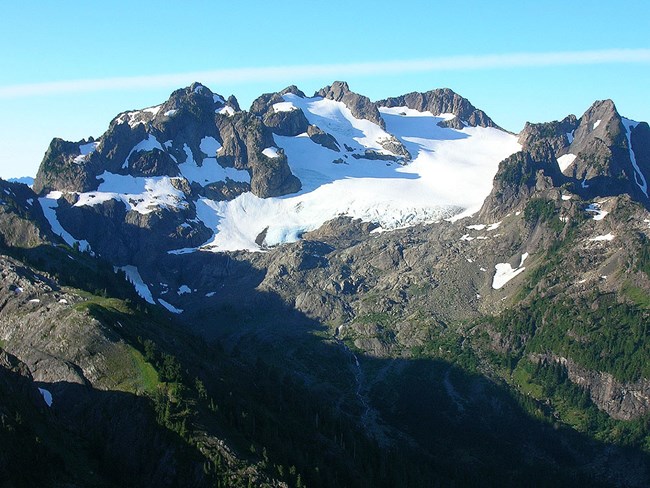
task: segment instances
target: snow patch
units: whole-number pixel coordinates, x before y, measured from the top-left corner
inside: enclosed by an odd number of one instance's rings
[[[609,233],[605,235],[602,235],[592,238],[589,239],[589,241],[597,241],[595,242],[604,241],[612,241],[615,237],[615,235]]]
[[[602,120],[600,119],[598,119],[593,125],[592,130],[595,130],[600,124]]]
[[[156,137],[151,134],[149,134],[147,138],[142,141],[132,148],[125,160],[122,166],[123,169],[127,169],[129,166],[129,159],[134,152],[146,151],[145,152],[151,151],[155,149],[159,149],[160,151],[164,151],[163,148],[157,140]]]
[[[146,301],[151,304],[155,304],[152,294],[148,287],[144,282],[136,266],[130,265],[119,267],[115,267],[114,270],[117,271],[118,269],[124,271],[128,280],[132,283],[137,293]]]
[[[205,297],[212,297],[217,293],[213,291],[214,292],[209,292],[205,294]]]
[[[576,154],[569,153],[561,156],[557,158],[557,161],[561,171],[564,172],[573,162],[576,158]]]
[[[569,133],[566,133],[566,136],[568,140],[569,145],[570,143],[571,145],[574,139],[574,131],[573,131]]]
[[[96,141],[80,145],[79,146],[80,155],[74,158],[73,163],[80,164],[88,159],[88,156],[94,152],[99,144],[100,143]]]
[[[586,211],[594,214],[593,219],[598,221],[603,220],[608,213],[608,212],[600,209],[600,205],[597,203],[592,203],[587,206],[585,210]]]
[[[502,288],[505,284],[511,280],[526,269],[523,265],[529,255],[526,251],[526,253],[522,254],[520,264],[517,268],[513,269],[509,263],[499,263],[495,265],[496,272],[493,278],[492,289],[498,289]]]
[[[71,247],[78,245],[81,252],[91,252],[91,248],[87,240],[77,240],[63,228],[58,219],[56,212],[56,208],[58,208],[58,201],[62,196],[62,192],[58,191],[48,192],[46,196],[38,198],[39,203],[43,211],[44,215],[48,221],[53,232],[58,235]]]
[[[53,398],[51,392],[46,389],[38,387],[38,391],[39,391],[48,407],[52,407],[53,402]]]
[[[226,105],[222,107],[216,110],[215,109],[215,113],[228,116],[233,116],[235,113],[235,109],[230,106]]]
[[[179,295],[180,295],[192,293],[192,290],[186,285],[182,285],[178,288],[177,293]]]
[[[97,191],[81,193],[78,200],[73,206],[93,206],[112,199],[120,200],[125,203],[127,209],[143,214],[147,214],[158,208],[184,208],[188,206],[182,191],[174,187],[172,183],[174,179],[166,176],[158,177],[136,177],[128,175],[118,175],[106,171],[97,177],[98,180],[104,180],[100,184]]]
[[[170,312],[177,314],[179,314],[183,313],[183,309],[180,309],[175,307],[161,298],[158,298],[158,302],[165,308]]]
[[[221,146],[213,137],[205,137],[201,142],[201,151],[208,155],[212,154],[215,156],[204,158],[200,167],[195,161],[191,149],[186,143],[183,148],[186,155],[186,159],[184,163],[178,165],[180,172],[188,181],[198,183],[204,186],[212,182],[231,180],[238,182],[243,182],[250,183],[250,174],[244,170],[238,170],[234,168],[223,168],[217,161],[216,154]]]
[[[206,157],[212,158],[216,158],[218,150],[222,147],[220,143],[212,136],[206,136],[201,139],[200,145],[200,150],[204,153]]]
[[[568,194],[563,194],[561,197],[563,201],[567,201],[572,199],[572,196]]]
[[[279,151],[277,147],[271,146],[273,147],[268,147],[264,149],[263,148],[262,154],[267,157],[272,159],[275,158],[280,157],[280,155]]]
[[[648,197],[648,186],[647,181],[640,168],[636,160],[635,154],[632,148],[631,139],[631,127],[635,127],[639,123],[623,118],[622,120],[626,130],[626,134],[628,142],[629,151],[630,159],[635,171],[635,181],[644,194]]]
[[[166,117],[172,117],[179,111],[176,109],[172,109],[167,111],[162,114]]]
[[[298,106],[297,108],[293,103],[289,101],[285,101],[285,102],[274,103],[272,107],[274,112],[289,112],[293,111],[298,110]]]

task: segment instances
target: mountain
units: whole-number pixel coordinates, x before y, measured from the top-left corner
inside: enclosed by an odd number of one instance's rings
[[[343,82],[335,82],[309,97],[294,86],[256,98],[249,111],[198,83],[176,91],[160,106],[120,113],[99,138],[74,142],[53,139],[32,186],[0,181],[0,268],[3,274],[0,315],[0,385],[21,401],[0,404],[7,420],[24,411],[43,444],[48,474],[60,484],[236,486],[523,486],[534,482],[541,486],[646,486],[650,480],[650,340],[650,217],[646,183],[650,173],[648,125],[621,117],[612,101],[598,101],[580,117],[526,125],[518,135],[505,132],[488,115],[448,88],[372,101]],[[23,475],[7,466],[29,464],[33,435],[27,428],[16,439],[26,454],[0,457],[0,469],[19,485]],[[63,456],[60,444],[79,446]],[[78,466],[93,466],[91,478]]]

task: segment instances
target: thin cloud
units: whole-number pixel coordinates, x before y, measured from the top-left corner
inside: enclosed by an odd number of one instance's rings
[[[74,80],[11,85],[0,87],[0,98],[4,99],[83,92],[96,92],[118,90],[133,90],[155,88],[174,88],[198,80],[209,84],[258,82],[259,80],[274,81],[290,80],[294,81],[323,78],[342,78],[350,76],[386,75],[443,71],[453,71],[582,65],[650,63],[650,49],[612,49],[604,50],[537,53],[517,53],[486,55],[441,57],[416,60],[369,62],[316,65],[318,64],[225,69],[184,73]]]

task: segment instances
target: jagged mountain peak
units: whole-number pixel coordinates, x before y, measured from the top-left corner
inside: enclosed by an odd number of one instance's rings
[[[348,83],[343,81],[336,81],[329,85],[317,91],[314,96],[341,102],[345,104],[356,118],[368,120],[376,124],[382,129],[386,128],[385,123],[380,114],[376,105],[372,103],[368,97],[361,95],[350,90]]]
[[[461,129],[466,125],[473,126],[500,128],[481,110],[477,109],[466,99],[447,87],[423,92],[412,92],[401,96],[389,98],[376,102],[376,106],[395,107],[405,106],[420,112],[429,112],[436,116],[444,114],[454,114],[456,118],[444,121],[440,126]]]

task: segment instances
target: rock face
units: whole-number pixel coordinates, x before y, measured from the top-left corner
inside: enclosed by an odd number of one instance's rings
[[[298,113],[279,117],[268,116],[268,126],[258,121],[249,113],[241,112],[236,99],[232,96],[227,100],[197,82],[188,87],[177,90],[161,105],[137,111],[123,112],[113,119],[106,133],[97,141],[82,141],[72,144],[56,138],[51,144],[39,169],[34,186],[37,193],[56,188],[62,191],[83,192],[96,190],[101,182],[100,176],[105,172],[136,177],[182,177],[179,165],[185,163],[201,168],[206,158],[215,158],[222,167],[248,171],[252,183],[248,188],[225,179],[220,186],[230,186],[226,191],[220,191],[222,198],[232,197],[249,190],[261,197],[276,196],[294,192],[300,188],[300,183],[291,173],[285,158],[277,158],[271,163],[261,154],[264,149],[274,145],[270,129],[277,128],[284,133],[305,132],[308,125],[305,118]],[[199,185],[195,192],[202,194],[201,187],[207,185]]]
[[[525,149],[542,140],[546,141],[551,146],[557,158],[567,153],[569,147],[572,141],[579,122],[574,115],[569,115],[561,121],[557,121],[545,123],[526,123],[524,128],[519,135],[519,141]]]
[[[398,107],[405,106],[411,109],[423,112],[428,111],[435,115],[447,114],[450,113],[456,115],[456,119],[447,122],[442,126],[457,128],[462,128],[464,122],[471,126],[490,127],[499,128],[483,111],[477,109],[466,99],[447,88],[429,91],[424,93],[414,92],[402,96],[385,99],[375,102],[376,107]]]
[[[591,398],[595,404],[613,418],[621,420],[631,420],[644,416],[650,409],[650,380],[642,379],[633,383],[626,384],[616,380],[612,375],[604,372],[592,371],[582,367],[569,360],[562,358],[562,362],[566,365],[569,378],[572,382],[588,390]]]
[[[0,219],[0,248],[6,247],[25,248],[34,248],[54,239],[53,235],[49,229],[41,208],[37,200],[37,196],[28,186],[18,183],[10,183],[0,179]]]
[[[492,191],[485,201],[479,214],[479,219],[485,221],[497,221],[507,214],[521,209],[531,196],[538,192],[560,186],[567,181],[559,167],[552,146],[544,140],[526,144],[525,149],[507,158],[500,163],[499,168],[495,176]]]
[[[309,125],[307,129],[307,133],[310,139],[314,142],[333,151],[340,152],[340,148],[338,143],[332,135],[325,132],[318,127],[313,125]]]
[[[650,171],[645,162],[646,157],[642,156],[643,164],[635,166],[636,162],[632,159],[635,154],[632,139],[636,124],[631,123],[626,127],[612,100],[596,101],[580,119],[570,146],[566,149],[567,153],[576,155],[575,160],[564,172],[580,182],[577,190],[589,198],[596,195],[605,196],[626,193],[648,206],[647,185],[647,176]],[[638,147],[642,155],[644,150]]]
[[[318,96],[332,100],[343,102],[350,110],[353,116],[360,119],[366,119],[377,124],[383,129],[385,129],[385,123],[377,109],[377,105],[372,103],[369,98],[351,91],[347,83],[340,81],[336,81],[331,85],[323,88],[316,92],[314,96]]]

